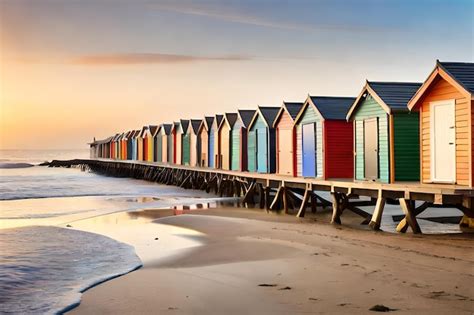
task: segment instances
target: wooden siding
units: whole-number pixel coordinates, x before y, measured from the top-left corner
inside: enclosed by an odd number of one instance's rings
[[[363,145],[363,141],[364,133],[360,129],[363,124],[357,123],[366,119],[374,118],[378,117],[378,156],[379,180],[384,183],[390,183],[389,143],[388,124],[388,115],[378,103],[369,95],[367,97],[357,109],[353,119],[356,121],[356,157],[356,180],[365,180],[364,168],[360,169],[364,162]]]
[[[148,143],[147,150],[148,148],[147,155],[147,161],[152,162],[153,162],[154,158],[154,139],[150,134],[147,138]]]
[[[155,161],[158,162],[163,162],[163,158],[162,149],[163,151],[162,139],[161,134],[157,134],[155,137]]]
[[[197,166],[197,160],[198,148],[198,144],[197,140],[198,138],[196,134],[191,133],[189,136],[190,148],[190,165],[193,166]]]
[[[179,131],[177,131],[176,133],[175,154],[175,164],[180,165],[182,164],[182,133]]]
[[[168,158],[169,158],[168,150],[169,148],[168,141],[168,137],[165,133],[158,135],[162,138],[161,142],[162,148],[162,162],[165,163],[169,162]]]
[[[258,132],[258,143],[256,143],[255,157],[257,165],[256,166],[256,171],[260,172],[265,173],[267,172],[269,167],[268,162],[268,134],[267,127],[264,121],[260,115],[259,115],[256,120],[252,126],[252,131]],[[262,153],[262,149],[264,150]]]
[[[418,113],[414,112],[412,113],[397,113],[393,115],[393,128],[394,134],[393,136],[394,142],[393,146],[395,181],[419,181],[420,177],[420,164],[419,125],[419,117]]]
[[[248,133],[247,153],[248,155],[248,171],[251,172],[255,172],[256,170],[256,131],[251,129]]]
[[[277,173],[287,175],[294,175],[294,160],[295,156],[294,152],[293,127],[293,120],[287,112],[283,111],[277,123],[276,128],[277,145],[276,152],[276,169]],[[286,141],[284,143],[279,140]]]
[[[323,123],[323,130],[325,149],[325,179],[331,178],[336,179],[349,178],[353,178],[354,174],[353,153],[353,123],[351,122],[331,120],[325,120]]]
[[[222,126],[219,131],[220,151],[220,159],[219,157],[220,164],[220,168],[225,170],[229,170],[230,168],[230,148],[231,150],[230,141],[230,129],[227,123],[224,122]]]
[[[361,180],[365,178],[365,174],[364,153],[364,123],[361,119],[360,121],[355,121],[354,127],[355,139],[355,152],[354,156],[355,162],[354,161],[355,167],[355,179]]]
[[[455,99],[455,119],[456,141],[456,184],[470,186],[472,185],[469,173],[472,154],[473,154],[470,139],[471,132],[470,128],[470,124],[472,113],[470,106],[470,101],[454,87],[444,79],[439,78],[426,92],[421,104],[420,110],[421,148],[421,174],[422,182],[427,183],[431,182],[431,165],[430,126],[430,102]]]
[[[204,129],[203,128],[200,134],[200,162],[199,160],[200,166],[205,166],[205,167],[209,166],[209,158],[208,160],[209,154],[209,150],[208,145],[209,147],[209,137],[208,132]]]
[[[303,114],[296,127],[296,155],[297,175],[302,177],[302,125],[305,124],[315,122],[316,124],[316,169],[317,177],[322,177],[324,168],[323,147],[322,122],[321,124],[322,117],[316,112],[312,106],[308,106],[305,110]]]
[[[238,118],[234,125],[231,132],[231,149],[230,153],[231,157],[230,156],[231,162],[231,170],[242,170],[241,161],[243,158],[241,155],[242,151],[241,148],[242,140],[241,142],[243,124],[242,123]]]

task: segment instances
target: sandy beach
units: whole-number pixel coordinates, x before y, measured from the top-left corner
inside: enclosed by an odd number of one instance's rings
[[[73,314],[329,314],[337,313],[352,314],[373,313],[368,310],[376,305],[383,305],[401,314],[472,314],[474,310],[474,243],[472,234],[440,235],[404,235],[360,229],[356,223],[358,219],[349,215],[344,217],[345,226],[334,226],[327,224],[328,212],[302,219],[286,215],[267,214],[264,210],[220,207],[215,209],[195,210],[174,217],[173,212],[161,210],[116,214],[75,222],[72,228],[100,233],[133,245],[144,264],[143,268],[85,291],[80,306],[72,310]]]

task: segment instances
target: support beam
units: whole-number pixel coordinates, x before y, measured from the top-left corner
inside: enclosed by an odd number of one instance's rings
[[[309,188],[307,187],[304,194],[299,211],[297,215],[297,217],[301,217],[300,218],[304,217],[306,209],[311,192]]]
[[[424,202],[423,204],[416,208],[414,208],[414,216],[416,217],[428,208],[432,206],[433,206],[433,204],[428,202]],[[397,231],[398,232],[405,233],[407,230],[409,226],[406,217],[401,220],[396,229]]]
[[[421,233],[421,229],[418,224],[416,218],[416,216],[413,209],[412,203],[403,198],[399,198],[400,205],[405,215],[405,218],[408,224],[411,228],[414,234],[418,234]],[[397,226],[397,232],[403,232],[398,229],[398,227]]]
[[[386,201],[386,200],[383,196],[382,198],[382,193],[383,192],[379,191],[379,195],[377,199],[374,211],[370,222],[369,225],[373,230],[380,230],[382,216]]]

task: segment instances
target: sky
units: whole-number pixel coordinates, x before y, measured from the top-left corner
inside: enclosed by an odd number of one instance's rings
[[[83,149],[95,137],[100,140],[116,133],[140,128],[144,125],[165,123],[244,109],[253,109],[260,105],[280,106],[283,101],[304,101],[307,95],[357,96],[366,80],[423,82],[435,66],[436,60],[474,62],[474,0],[423,1],[411,0],[297,0],[289,1],[239,0],[203,1],[87,0],[0,0],[0,149]]]

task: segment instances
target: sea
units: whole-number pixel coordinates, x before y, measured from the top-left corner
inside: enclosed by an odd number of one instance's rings
[[[184,194],[182,189],[134,179],[108,177],[82,171],[78,168],[50,168],[37,165],[43,162],[58,159],[88,158],[89,150],[9,150],[0,152],[0,314],[60,314],[78,305],[83,291],[107,280],[128,273],[142,266],[142,262],[135,252],[133,247],[102,235],[75,230],[67,227],[77,221],[112,213],[148,209],[164,209],[179,205],[191,205],[203,202],[202,193],[189,191]]]
[[[198,191],[187,191],[174,187],[134,179],[109,177],[82,171],[78,168],[48,168],[37,164],[55,159],[89,158],[89,150],[9,150],[0,152],[0,314],[58,314],[68,311],[79,304],[82,292],[93,286],[141,267],[142,263],[132,246],[105,236],[69,228],[77,221],[109,214],[146,209],[163,209],[215,201]],[[425,233],[456,233],[460,230],[458,224],[442,224],[420,218],[419,223]],[[393,218],[402,214],[399,206],[386,205],[381,228],[393,232],[397,223]],[[456,209],[432,209],[428,214],[437,217],[462,215]]]

